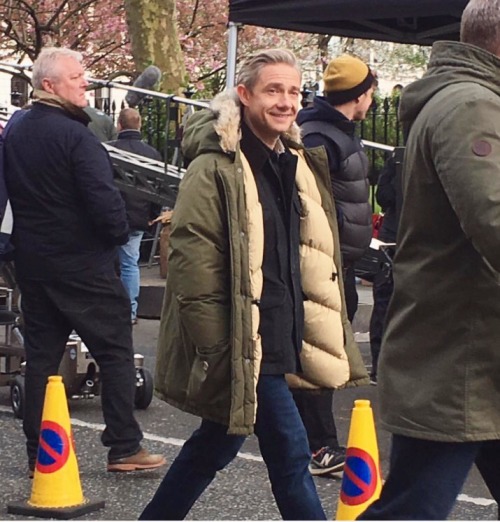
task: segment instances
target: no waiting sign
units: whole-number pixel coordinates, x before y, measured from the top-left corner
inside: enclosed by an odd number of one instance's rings
[[[40,435],[37,462],[37,471],[44,473],[52,473],[62,468],[66,463],[68,459],[70,450],[70,443],[69,438],[64,428],[60,425],[52,421],[42,421]]]
[[[349,448],[347,454],[344,470],[343,480],[340,498],[345,505],[356,506],[366,502],[374,495],[379,479],[376,464],[369,453],[359,448]]]

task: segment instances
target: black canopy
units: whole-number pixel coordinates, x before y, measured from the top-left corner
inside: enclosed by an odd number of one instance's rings
[[[349,37],[428,45],[437,40],[459,40],[460,17],[469,0],[229,0],[229,18],[231,22],[298,31]]]

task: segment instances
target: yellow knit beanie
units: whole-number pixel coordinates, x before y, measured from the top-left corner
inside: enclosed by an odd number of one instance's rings
[[[368,90],[376,81],[374,76],[367,65],[361,60],[353,56],[345,54],[331,60],[324,72],[323,78],[325,95],[333,105],[339,105],[355,99]]]

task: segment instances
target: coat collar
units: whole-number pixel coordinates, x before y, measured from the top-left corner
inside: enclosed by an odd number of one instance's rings
[[[117,139],[123,139],[136,140],[140,141],[142,140],[142,136],[140,131],[139,130],[131,129],[127,129],[120,131],[118,134]]]
[[[54,94],[52,94],[40,89],[35,89],[33,96],[33,103],[39,103],[45,105],[62,109],[69,113],[73,117],[81,121],[86,125],[92,120],[90,118],[83,109]]]

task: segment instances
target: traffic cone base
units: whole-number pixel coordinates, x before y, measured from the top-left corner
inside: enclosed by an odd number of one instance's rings
[[[50,518],[62,520],[69,520],[97,510],[105,507],[105,503],[104,500],[91,501],[85,500],[82,504],[76,506],[60,508],[42,508],[33,506],[27,501],[13,502],[8,504],[7,509],[7,513],[28,516],[33,516],[41,518]]]
[[[33,481],[31,496],[28,501],[8,503],[8,513],[34,516],[46,518],[70,519],[104,507],[104,500],[89,501],[85,499],[82,492],[77,461],[75,452],[68,407],[62,376],[49,376],[44,402],[37,459]]]

